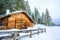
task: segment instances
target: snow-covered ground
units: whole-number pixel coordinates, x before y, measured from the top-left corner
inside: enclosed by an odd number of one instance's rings
[[[57,26],[53,27],[55,26],[51,27],[53,26],[50,27],[42,25],[38,25],[40,24],[37,25],[39,26],[35,25],[36,27],[40,26],[38,27],[45,28],[46,28],[46,33],[41,33],[38,35],[36,34],[32,36],[32,38],[29,37],[29,36],[21,38],[20,40],[60,40],[60,27],[55,27]]]
[[[33,37],[31,38],[28,36],[20,38],[20,40],[60,40],[60,27],[56,26],[47,26],[39,24],[35,25],[34,24],[34,28],[46,28],[46,33],[39,33],[39,35],[35,34],[31,36]],[[24,34],[25,35],[23,32],[21,36]],[[30,29],[29,27],[28,29]],[[27,32],[27,34],[28,34],[28,33]]]

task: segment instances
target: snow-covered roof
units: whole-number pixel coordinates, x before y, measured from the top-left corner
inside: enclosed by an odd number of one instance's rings
[[[7,14],[5,15],[8,15],[11,14],[9,15],[21,12],[23,12],[28,13],[24,10],[17,10],[19,11],[15,11]]]
[[[28,13],[27,12],[23,10],[24,11],[21,10],[17,10],[19,11],[15,11],[2,16],[3,17],[14,14],[22,12]]]
[[[1,18],[11,15],[19,13],[21,13],[21,12],[26,14],[27,17],[34,23],[33,19],[29,16],[25,10],[17,10],[19,11],[15,11],[7,14],[1,17],[0,18]]]

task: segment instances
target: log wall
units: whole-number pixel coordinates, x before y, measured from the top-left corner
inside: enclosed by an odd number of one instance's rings
[[[3,26],[4,26],[8,27],[5,29],[10,29],[14,28],[23,29],[29,27],[33,27],[33,22],[31,22],[27,16],[23,13],[18,13],[10,15],[10,17],[6,16],[8,17],[3,18],[2,22],[1,22]]]

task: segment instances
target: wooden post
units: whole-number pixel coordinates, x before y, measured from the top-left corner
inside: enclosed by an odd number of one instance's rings
[[[41,29],[42,34],[43,33],[43,29]]]
[[[15,38],[15,32],[11,35],[13,35],[13,40],[17,40]]]
[[[32,38],[32,31],[30,29],[30,38]]]
[[[45,33],[46,33],[46,28],[43,28]]]
[[[4,39],[7,40],[7,38]]]
[[[36,31],[38,31],[37,33],[39,36],[39,29]]]
[[[18,40],[19,35],[18,34],[17,32],[14,32],[13,36],[13,40]]]

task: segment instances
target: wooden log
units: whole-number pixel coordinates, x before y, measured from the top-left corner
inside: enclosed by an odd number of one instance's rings
[[[32,31],[30,29],[30,38],[32,38]]]

